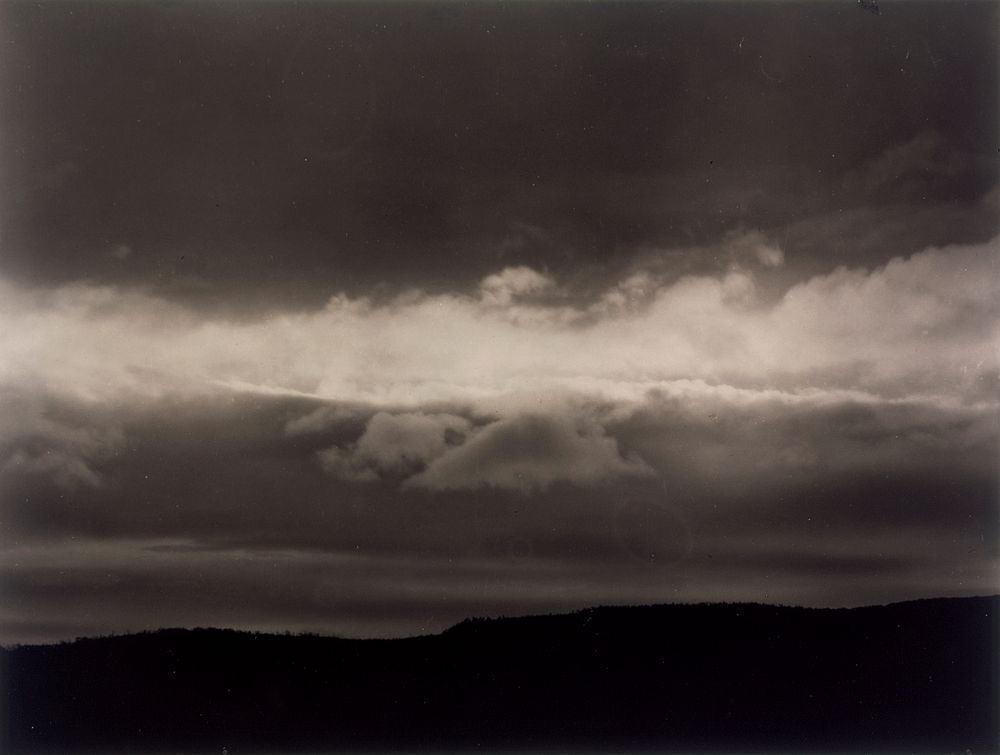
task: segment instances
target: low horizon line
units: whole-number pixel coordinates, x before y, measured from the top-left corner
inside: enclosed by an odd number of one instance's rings
[[[163,626],[153,629],[126,631],[101,635],[81,635],[69,639],[35,643],[0,643],[0,651],[10,651],[22,648],[38,648],[71,645],[84,641],[116,639],[171,632],[227,632],[255,636],[329,639],[350,642],[387,642],[440,637],[461,626],[473,622],[494,622],[567,617],[571,617],[601,610],[638,609],[652,609],[666,607],[759,607],[821,612],[840,612],[893,607],[925,602],[1000,599],[1000,592],[983,594],[963,595],[946,595],[850,606],[813,606],[752,601],[736,601],[668,602],[644,604],[601,604],[564,612],[511,615],[469,616],[436,632],[388,637],[351,637],[307,631],[275,630],[264,631],[222,626]]]

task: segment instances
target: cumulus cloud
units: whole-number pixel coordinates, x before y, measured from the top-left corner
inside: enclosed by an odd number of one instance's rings
[[[607,291],[592,305],[591,310],[599,315],[607,316],[630,313],[634,314],[649,304],[659,287],[656,278],[647,271],[641,271],[629,275],[614,285]]]
[[[343,448],[335,446],[321,451],[319,455],[323,467],[334,476],[351,481],[373,481],[385,476],[407,476],[421,469],[430,461],[445,454],[450,447],[461,442],[471,429],[471,422],[457,415],[412,413],[392,414],[380,412],[371,417],[363,433],[356,443]]]
[[[1000,315],[1000,278],[997,274],[997,248],[996,243],[973,247],[957,247],[920,253],[908,259],[895,259],[876,271],[840,269],[791,288],[770,317],[786,341],[785,345],[773,343],[768,347],[775,363],[793,346],[800,369],[835,370],[837,365],[864,365],[856,380],[888,392],[922,391],[980,397],[996,378]],[[801,334],[795,333],[795,323],[804,325]]]
[[[289,436],[295,436],[308,435],[322,432],[343,423],[357,419],[360,411],[355,407],[347,406],[339,405],[323,405],[304,415],[289,420],[285,425],[285,433]]]
[[[767,268],[774,268],[782,266],[785,260],[783,249],[760,231],[756,230],[730,232],[724,238],[722,244],[735,264],[742,264],[750,262],[755,262]]]
[[[558,481],[590,486],[625,477],[639,477],[653,475],[653,470],[638,457],[621,455],[616,439],[607,435],[591,411],[580,407],[564,407],[558,412],[517,414],[479,425],[463,417],[448,413],[377,412],[369,419],[360,437],[353,443],[325,448],[317,453],[322,466],[330,475],[349,482],[402,481],[406,489],[453,490],[492,488],[529,492],[545,489]]]
[[[467,442],[440,456],[422,472],[406,481],[408,486],[435,490],[470,489],[489,487],[529,491],[543,489],[558,481],[590,485],[622,477],[648,476],[653,470],[637,457],[624,458],[620,452],[616,440],[607,436],[596,422],[555,415],[525,414],[490,424]]]
[[[526,266],[507,267],[496,274],[489,275],[480,283],[480,294],[483,302],[490,305],[501,306],[506,306],[520,298],[536,295],[555,289],[555,281],[549,276]]]
[[[39,477],[53,480],[57,486],[67,491],[101,487],[105,481],[99,469],[101,464],[116,454],[125,440],[121,426],[110,420],[98,423],[87,417],[81,416],[51,400],[22,389],[9,387],[0,417],[0,475]]]

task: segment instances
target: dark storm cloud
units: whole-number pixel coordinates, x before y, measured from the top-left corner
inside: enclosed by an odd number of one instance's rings
[[[979,191],[971,191],[973,198],[991,185],[992,170],[996,161],[983,154],[961,151],[932,129],[918,134],[909,141],[887,148],[884,152],[861,167],[857,174],[847,176],[846,183],[847,190],[864,192],[869,199],[877,199],[887,190],[895,200],[907,197],[914,199],[954,199],[962,196],[963,190],[978,185]]]
[[[317,412],[315,402],[292,398],[168,399],[137,409],[50,404],[42,415],[58,414],[70,427],[121,427],[125,437],[117,453],[94,463],[103,484],[66,490],[56,479],[5,466],[2,476],[4,630],[7,641],[178,624],[206,624],[380,635],[437,630],[470,614],[545,612],[608,603],[714,599],[755,599],[827,605],[988,590],[996,570],[996,413],[967,408],[859,403],[846,398],[788,405],[779,400],[711,393],[677,402],[654,395],[642,406],[611,411],[577,406],[581,422],[603,416],[608,438],[656,472],[596,483],[573,467],[558,481],[525,497],[515,485],[464,491],[399,490],[399,478],[342,481],[322,470],[321,455],[333,440],[349,446],[367,433],[375,417],[396,416],[409,427],[425,428],[410,412],[352,408],[368,421],[342,420],[311,434],[286,433],[288,425]],[[509,460],[503,451],[490,457],[488,444],[474,448],[486,481]],[[532,434],[537,464],[546,465],[553,450]],[[566,407],[549,421],[549,432],[572,423]],[[496,424],[525,432],[533,420],[508,420]]]
[[[255,310],[268,301],[316,303],[336,288],[362,288],[382,281],[435,288],[477,279],[494,267],[526,263],[566,270],[614,261],[625,247],[711,242],[736,226],[779,230],[806,217],[907,200],[969,207],[995,184],[996,75],[993,3],[899,4],[878,18],[846,3],[712,5],[670,4],[545,5],[129,4],[13,2],[4,5],[2,78],[3,270],[9,275],[49,282],[78,278],[139,283],[202,305]],[[866,251],[865,265],[916,249],[902,241]],[[982,240],[954,220],[949,241]],[[806,246],[810,259],[828,254]]]
[[[61,639],[74,634],[91,634],[174,625],[223,625],[258,629],[333,632],[356,636],[384,636],[437,631],[470,615],[542,613],[610,603],[645,603],[669,600],[754,600],[821,605],[861,604],[933,594],[973,594],[984,591],[995,577],[995,563],[970,557],[959,547],[942,548],[932,537],[910,537],[895,541],[852,545],[840,540],[799,540],[798,546],[726,541],[729,548],[712,549],[700,546],[678,557],[636,536],[615,559],[578,557],[574,560],[526,556],[498,558],[485,554],[411,557],[398,554],[383,556],[245,548],[187,551],[152,551],[141,542],[105,543],[90,541],[54,549],[20,547],[7,550],[3,571],[5,590],[3,641]]]
[[[101,488],[104,480],[95,469],[116,454],[124,441],[121,425],[116,420],[92,422],[92,417],[73,402],[62,401],[57,397],[46,397],[23,387],[5,385],[2,403],[3,416],[0,420],[0,469],[20,475],[45,479],[65,491],[73,492],[81,488]]]
[[[45,477],[4,466],[5,535],[10,539],[112,535],[130,538],[169,538],[221,543],[255,542],[300,547],[430,550],[467,547],[449,542],[457,527],[481,543],[467,543],[474,553],[493,534],[509,526],[513,536],[533,540],[538,531],[550,531],[533,517],[572,515],[576,506],[585,512],[572,528],[593,528],[593,533],[611,532],[616,526],[589,521],[597,510],[613,517],[632,499],[653,497],[697,517],[721,505],[733,517],[796,514],[812,499],[845,529],[886,516],[888,525],[937,527],[951,518],[971,532],[985,531],[997,435],[995,414],[988,410],[906,405],[888,407],[843,400],[790,407],[777,400],[734,401],[710,395],[680,401],[655,398],[606,420],[602,448],[617,448],[644,461],[645,474],[604,481],[585,476],[577,464],[567,471],[549,459],[561,446],[545,443],[546,433],[594,422],[594,410],[563,411],[547,419],[529,416],[492,424],[501,440],[515,431],[529,437],[516,450],[535,449],[531,456],[555,484],[527,499],[513,482],[471,495],[414,490],[398,493],[399,477],[364,486],[324,474],[320,460],[331,436],[286,437],[281,428],[310,407],[299,400],[242,398],[232,402],[167,400],[141,411],[78,408],[75,421],[85,428],[117,427],[123,435],[114,454],[93,465],[103,485],[65,491],[57,477]],[[506,467],[510,449],[487,454],[494,441],[466,446],[478,455],[484,485],[503,469],[514,480],[520,467]],[[817,491],[846,489],[859,485],[837,510],[837,495]],[[358,433],[370,434],[370,429],[346,430],[341,442],[349,445]],[[894,487],[909,489],[907,496],[873,493]],[[396,415],[416,427],[413,413]],[[28,431],[9,440],[15,449]],[[370,408],[372,418],[390,416]],[[542,434],[528,432],[541,422]]]
[[[716,485],[759,490],[773,484],[786,485],[794,479],[797,484],[826,485],[844,477],[881,472],[926,477],[958,470],[988,473],[995,461],[997,426],[996,408],[969,408],[907,402],[887,403],[836,397],[791,403],[781,398],[770,398],[765,394],[759,398],[752,396],[734,401],[718,395],[657,396],[632,410],[629,417],[614,427],[642,457],[675,475],[701,485],[704,477],[713,477]]]

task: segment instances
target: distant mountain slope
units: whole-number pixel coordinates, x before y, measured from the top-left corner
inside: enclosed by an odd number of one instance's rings
[[[824,610],[748,605],[715,605],[597,608],[570,615],[467,621],[437,636],[384,641],[251,634],[225,630],[176,630],[2,650],[3,752],[87,750],[228,752],[310,750],[575,749],[962,751],[998,750],[998,597],[931,600],[851,610]]]

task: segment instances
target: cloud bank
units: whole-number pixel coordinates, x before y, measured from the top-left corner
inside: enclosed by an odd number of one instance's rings
[[[78,284],[54,289],[25,289],[4,282],[0,311],[0,381],[7,387],[81,402],[112,405],[231,392],[309,398],[325,404],[286,422],[285,435],[307,437],[341,421],[364,429],[319,450],[318,459],[331,476],[356,482],[392,479],[411,489],[502,488],[529,491],[563,481],[586,485],[649,474],[660,445],[622,450],[612,432],[626,415],[656,414],[657,397],[710,404],[733,417],[760,400],[822,408],[826,403],[904,404],[996,416],[1000,310],[999,242],[930,249],[872,270],[842,268],[789,286],[776,297],[760,293],[783,261],[781,249],[757,232],[729,236],[730,267],[719,274],[666,279],[654,264],[591,291],[575,291],[528,267],[507,268],[485,278],[473,292],[432,295],[413,293],[383,302],[337,295],[319,312],[279,312],[245,321],[207,317],[136,291]],[[40,454],[8,442],[4,468],[59,474],[66,484],[98,484],[92,460],[99,444],[57,441]]]
[[[1,380],[10,385],[40,381],[56,392],[97,400],[178,392],[204,392],[216,387],[305,394],[337,401],[419,404],[436,401],[473,401],[567,386],[604,385],[621,393],[655,380],[697,379],[740,386],[866,390],[884,396],[924,393],[971,400],[989,395],[996,376],[1000,285],[997,273],[998,242],[931,249],[873,270],[842,268],[789,287],[775,302],[758,297],[758,279],[769,270],[734,269],[717,276],[688,276],[665,284],[635,272],[574,307],[558,302],[518,300],[521,294],[549,288],[549,278],[526,268],[509,269],[486,279],[479,294],[412,295],[384,303],[335,295],[321,311],[302,313],[274,312],[245,322],[208,318],[140,292],[80,284],[52,289],[25,289],[3,282],[0,309]],[[632,305],[595,315],[594,304],[611,298]],[[507,315],[513,308],[532,317],[513,320]],[[776,250],[763,246],[765,260]]]

